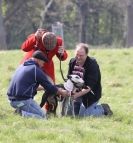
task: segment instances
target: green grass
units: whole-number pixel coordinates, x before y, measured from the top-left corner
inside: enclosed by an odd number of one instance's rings
[[[90,117],[82,119],[73,119],[68,117],[58,118],[53,117],[48,120],[26,119],[21,117],[14,114],[14,109],[11,108],[7,99],[6,94],[9,82],[14,71],[18,65],[23,56],[23,52],[17,50],[13,51],[1,51],[0,54],[0,143],[49,143],[132,143],[133,141],[133,88],[133,49],[96,49],[90,51],[90,55],[96,57],[101,69],[102,77],[103,94],[101,102],[109,103],[114,113],[115,114],[111,117],[94,118]],[[57,83],[62,83],[63,81],[60,74],[59,67],[59,61],[55,58],[56,79]],[[74,56],[74,51],[70,50],[69,53],[69,57],[67,61],[63,62],[62,66],[65,77],[67,73],[68,62],[71,57]],[[35,99],[40,103],[42,92],[39,92]]]

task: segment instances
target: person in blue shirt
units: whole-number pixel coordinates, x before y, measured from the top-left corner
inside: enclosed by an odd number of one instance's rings
[[[67,96],[68,94],[69,93],[65,90],[61,88],[56,87],[56,86],[51,84],[51,83],[47,78],[47,77],[41,68],[43,67],[44,62],[48,62],[48,60],[41,51],[38,50],[33,53],[32,58],[26,61],[17,68],[12,78],[7,92],[8,98],[10,102],[10,105],[18,111],[24,117],[31,117],[42,118],[46,118],[46,112],[42,109],[41,108],[34,99],[34,97],[37,93],[37,91],[41,84],[41,88],[39,89],[43,89],[47,91],[51,94],[58,94],[63,96]]]

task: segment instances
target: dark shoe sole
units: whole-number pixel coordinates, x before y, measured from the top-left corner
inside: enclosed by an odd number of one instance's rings
[[[113,113],[112,110],[111,110],[109,105],[107,104],[101,104],[104,110],[104,112],[106,116],[110,116],[114,114]]]

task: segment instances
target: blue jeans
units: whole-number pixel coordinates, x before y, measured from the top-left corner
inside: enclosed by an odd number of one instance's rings
[[[87,108],[84,108],[86,107],[82,104],[81,103],[79,114],[80,117],[85,117],[90,116],[99,117],[104,115],[104,110],[102,106],[103,105],[98,105],[97,103],[99,102],[96,102]]]
[[[29,117],[42,118],[46,118],[46,112],[43,110],[41,108],[37,103],[38,102],[36,102],[32,99],[27,99],[29,100],[14,101],[10,101],[11,106],[16,109],[20,109],[23,117]]]

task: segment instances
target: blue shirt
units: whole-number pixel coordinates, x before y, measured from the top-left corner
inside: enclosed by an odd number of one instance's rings
[[[57,90],[57,88],[56,86],[51,84],[47,78],[45,74],[36,62],[31,59],[29,60],[28,60],[23,64],[18,67],[14,74],[12,78],[8,89],[7,94],[9,97],[9,99],[13,99],[14,97],[18,98],[27,99],[32,98],[36,95],[39,84],[46,90],[51,94],[56,94]]]

